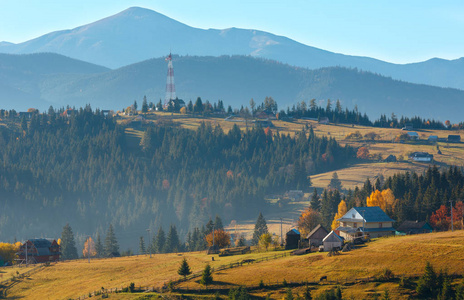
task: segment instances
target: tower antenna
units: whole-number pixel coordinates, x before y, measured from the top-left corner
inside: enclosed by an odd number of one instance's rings
[[[166,92],[164,106],[166,109],[171,100],[175,100],[176,98],[176,94],[174,80],[174,74],[172,62],[172,57],[171,52],[168,57],[164,60],[169,62],[168,63],[168,71],[167,75]]]

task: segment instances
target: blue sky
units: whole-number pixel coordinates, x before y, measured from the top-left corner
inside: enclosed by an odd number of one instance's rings
[[[58,1],[36,0],[0,0],[0,41],[21,42],[57,30],[69,29],[86,24],[119,12],[131,6],[139,6],[154,10],[193,27],[222,29],[232,27],[257,29],[288,37],[308,45],[335,52],[353,55],[368,56],[396,63],[402,63],[422,61],[434,57],[454,59],[464,56],[464,1],[392,0],[328,0],[313,1],[307,0],[282,1],[240,0],[229,1],[207,0],[163,0],[62,0]]]

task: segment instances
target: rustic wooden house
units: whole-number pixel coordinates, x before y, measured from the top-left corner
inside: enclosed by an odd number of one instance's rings
[[[324,251],[330,251],[334,249],[334,248],[339,250],[342,249],[342,248],[344,241],[345,240],[333,231],[331,231],[323,240]]]
[[[353,240],[359,237],[368,236],[374,238],[383,236],[394,235],[396,229],[392,228],[394,220],[389,217],[379,206],[375,206],[373,207],[355,207],[349,210],[342,218],[338,219],[340,225],[336,230],[340,232],[340,236],[348,240]]]
[[[286,250],[291,249],[295,249],[299,248],[299,244],[301,237],[300,233],[297,229],[293,229],[286,233],[286,237],[285,242],[286,240],[285,248]]]
[[[433,229],[429,223],[425,221],[420,222],[416,221],[404,221],[397,229],[397,235],[414,234],[430,233],[434,230]]]
[[[60,257],[60,247],[56,241],[57,240],[41,239],[32,239],[27,241],[20,246],[18,254],[20,260],[26,261],[26,253],[27,255],[27,263],[35,263],[52,262],[59,261]]]
[[[323,244],[323,239],[327,236],[329,232],[320,224],[319,224],[308,234],[307,239],[310,247],[318,247]]]

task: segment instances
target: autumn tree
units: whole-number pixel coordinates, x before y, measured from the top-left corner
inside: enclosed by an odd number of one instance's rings
[[[3,258],[3,262],[5,263],[6,262],[13,263],[14,259],[16,258],[16,254],[19,248],[14,245],[15,244],[5,243],[0,243],[0,257]]]
[[[369,157],[369,149],[368,151],[367,147],[360,147],[357,152],[357,158],[362,159],[368,159]]]
[[[449,229],[450,227],[450,220],[448,207],[444,205],[441,205],[440,208],[433,213],[430,218],[430,222],[433,227],[439,230],[443,230],[444,231]]]
[[[387,189],[382,191],[377,190],[373,191],[370,196],[367,197],[366,202],[368,207],[377,206],[379,206],[384,212],[390,211],[394,208],[395,202],[395,197],[392,190],[391,189]]]
[[[312,208],[308,207],[303,212],[301,216],[299,217],[298,224],[299,229],[302,234],[302,235],[306,235],[319,224],[322,222],[322,217],[320,212]]]
[[[187,109],[185,106],[181,108],[180,111],[181,114],[187,114]]]
[[[263,247],[267,251],[269,247],[272,242],[272,235],[269,233],[265,233],[261,235],[259,239],[259,245]]]
[[[347,212],[347,206],[345,201],[343,200],[341,200],[338,206],[338,211],[333,220],[331,228],[334,230],[339,227],[339,223],[341,222],[337,221],[337,220],[343,217]]]
[[[85,241],[83,250],[82,252],[84,257],[88,258],[89,256],[91,257],[95,257],[97,254],[95,243],[91,237],[87,237],[89,238]]]
[[[184,279],[189,275],[192,273],[187,261],[185,257],[184,257],[182,262],[178,270],[178,273],[180,276],[184,276]]]
[[[214,230],[214,245],[218,246],[220,248],[224,248],[230,245],[230,234],[222,229],[216,229],[218,230]],[[209,247],[213,245],[213,233],[211,232],[205,236],[205,239]]]

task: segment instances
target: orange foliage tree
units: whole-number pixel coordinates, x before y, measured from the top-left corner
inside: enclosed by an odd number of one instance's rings
[[[462,201],[458,201],[453,209],[453,222],[454,228],[459,228],[464,229],[464,204]]]
[[[362,159],[368,159],[369,157],[369,150],[365,147],[360,147],[357,152],[357,158]]]
[[[86,241],[84,245],[83,252],[83,256],[86,257],[93,257],[97,255],[97,254],[94,241],[93,240],[90,236]]]
[[[396,202],[395,197],[392,190],[391,189],[387,189],[382,191],[377,190],[373,191],[366,201],[367,205],[368,206],[372,207],[373,206],[378,206],[384,211],[392,210],[393,209]]]
[[[450,227],[450,219],[449,212],[447,206],[443,205],[442,204],[438,210],[434,212],[430,218],[430,222],[433,227],[439,230],[448,230]]]
[[[338,206],[338,211],[334,218],[334,219],[331,226],[332,230],[334,230],[338,227],[340,222],[338,221],[337,220],[343,217],[347,212],[347,206],[345,201],[343,200],[341,200]]]
[[[302,234],[302,235],[306,235],[319,224],[322,222],[322,217],[319,211],[313,209],[309,207],[303,211],[303,212],[301,216],[299,217],[298,224],[299,229]]]
[[[230,245],[230,234],[222,229],[219,229],[214,231],[214,245],[216,245],[220,248],[224,248]],[[209,233],[205,238],[208,245],[208,246],[212,246],[213,244],[213,233]]]

